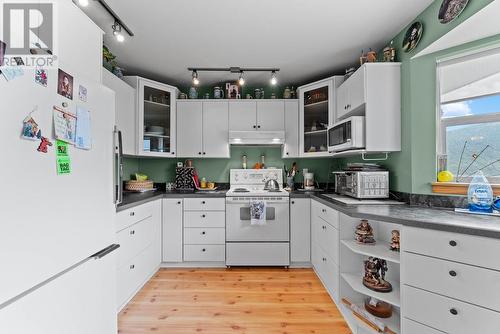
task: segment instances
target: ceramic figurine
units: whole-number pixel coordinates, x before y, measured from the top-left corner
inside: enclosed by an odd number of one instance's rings
[[[387,46],[383,51],[383,61],[386,62],[395,62],[396,58],[396,50],[393,45],[393,41],[392,40],[390,46]]]
[[[360,224],[356,227],[355,235],[355,239],[358,243],[363,244],[370,244],[372,245],[376,243],[373,233],[373,229],[370,225],[367,220],[361,220]]]
[[[198,97],[198,93],[195,87],[191,87],[189,91],[189,99],[197,99]]]
[[[284,91],[283,96],[284,99],[290,99],[291,97],[291,91],[289,87],[287,86]]]
[[[392,291],[392,285],[385,280],[385,275],[388,269],[387,263],[385,260],[373,257],[369,257],[367,261],[364,261],[364,265],[365,273],[363,279],[363,285],[370,289],[374,291],[386,293]]]
[[[391,235],[391,237],[390,250],[395,251],[400,251],[400,234],[398,230],[392,230]]]
[[[374,51],[370,49],[371,50],[367,53],[366,57],[366,61],[370,63],[377,62],[377,53]]]
[[[291,93],[290,91],[291,97],[291,99],[296,99],[297,97],[297,93],[293,85],[291,88]]]
[[[214,98],[215,99],[223,99],[224,97],[224,92],[221,87],[217,86],[215,86],[213,90]]]

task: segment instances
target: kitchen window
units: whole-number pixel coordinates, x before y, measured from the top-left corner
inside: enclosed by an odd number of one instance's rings
[[[453,173],[455,185],[450,185],[455,190],[443,191],[447,193],[458,193],[463,194],[472,178],[477,172],[482,171],[492,184],[500,184],[500,48],[495,48],[472,54],[467,55],[444,61],[438,63],[437,71],[439,94],[437,122],[437,165],[438,171],[447,170]],[[464,189],[457,192],[457,183],[462,184]],[[442,191],[444,185],[440,183]],[[433,186],[439,185],[435,182]]]

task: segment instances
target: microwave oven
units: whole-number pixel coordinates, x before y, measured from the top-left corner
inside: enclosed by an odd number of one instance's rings
[[[365,116],[353,116],[335,124],[328,128],[328,148],[329,152],[337,152],[355,149],[360,149],[365,148]]]

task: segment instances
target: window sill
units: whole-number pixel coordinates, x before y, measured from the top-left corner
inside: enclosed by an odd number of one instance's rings
[[[467,195],[469,184],[467,183],[445,182],[432,182],[432,192],[437,194],[458,195]],[[500,196],[500,184],[491,184],[495,196]]]

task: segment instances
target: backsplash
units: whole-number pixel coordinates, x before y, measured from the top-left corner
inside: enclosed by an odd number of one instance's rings
[[[231,159],[217,159],[213,158],[201,159],[191,159],[200,177],[204,177],[208,180],[216,182],[221,182],[225,183],[229,182],[229,173],[230,169],[242,168],[241,157],[247,155],[248,163],[247,165],[250,169],[256,162],[260,162],[261,155],[265,155],[265,162],[267,167],[283,168],[285,164],[289,169],[293,161],[296,161],[301,172],[305,167],[315,174],[315,181],[323,183],[332,182],[331,172],[339,169],[339,163],[333,159],[326,158],[304,159],[281,159],[281,147],[259,147],[231,146]],[[124,179],[128,181],[133,173],[138,172],[148,175],[150,179],[156,182],[173,182],[175,178],[175,169],[177,162],[184,162],[186,159],[142,158],[124,158]],[[302,173],[296,177],[296,182],[302,182]]]

